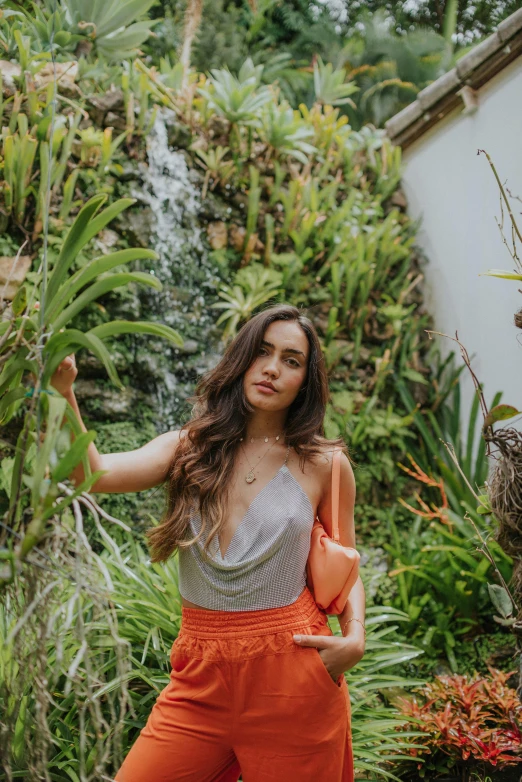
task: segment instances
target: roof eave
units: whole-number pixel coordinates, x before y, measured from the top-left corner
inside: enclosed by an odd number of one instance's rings
[[[476,91],[522,54],[522,7],[499,25],[498,30],[457,61],[456,67],[442,76],[419,93],[416,100],[385,123],[387,136],[397,145],[406,148],[460,105],[466,110],[466,87]]]

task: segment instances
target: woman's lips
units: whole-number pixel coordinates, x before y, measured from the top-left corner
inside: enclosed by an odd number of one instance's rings
[[[257,389],[264,393],[271,394],[277,393],[277,391],[265,385],[259,384],[255,384]]]

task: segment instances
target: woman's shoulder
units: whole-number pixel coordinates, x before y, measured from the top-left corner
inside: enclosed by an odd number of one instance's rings
[[[331,441],[324,439],[322,441],[314,444],[315,453],[309,455],[310,461],[314,467],[327,473],[331,472],[334,453],[342,448],[337,441]]]
[[[341,444],[337,441],[324,441],[318,445],[319,451],[314,457],[313,466],[313,470],[321,487],[321,496],[325,497],[330,495],[332,483],[332,477],[333,457],[336,451],[341,451],[340,460],[340,484],[350,486],[354,491],[355,483],[355,479],[351,461],[346,445]]]

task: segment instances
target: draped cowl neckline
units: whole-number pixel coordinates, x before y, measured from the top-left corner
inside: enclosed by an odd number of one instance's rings
[[[210,550],[215,561],[223,563],[232,561],[234,557],[234,552],[237,547],[237,540],[242,536],[246,526],[263,514],[261,504],[272,492],[277,491],[277,485],[283,476],[283,484],[287,481],[309,508],[309,512],[313,517],[313,509],[309,498],[299,482],[293,475],[287,465],[283,464],[272,478],[261,489],[252,500],[234,532],[224,555],[222,554],[217,535],[210,544]],[[199,529],[202,520],[198,510],[193,515],[191,520],[196,520]],[[206,540],[208,529],[202,537]]]
[[[254,497],[234,532],[224,556],[221,552],[217,535],[210,542],[207,552],[204,548],[209,532],[208,525],[198,540],[187,548],[178,548],[179,590],[185,599],[199,606],[216,610],[254,610],[288,605],[298,598],[306,584],[306,564],[310,549],[311,535],[315,515],[309,497],[285,463],[273,477]],[[202,524],[199,509],[193,506],[187,527],[187,540],[200,533]]]

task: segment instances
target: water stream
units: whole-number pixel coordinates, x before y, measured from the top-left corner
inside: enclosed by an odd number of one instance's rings
[[[215,263],[211,260],[202,235],[201,194],[182,151],[170,148],[168,141],[168,124],[173,118],[173,113],[166,109],[160,109],[147,140],[147,163],[140,166],[141,184],[133,189],[132,195],[150,208],[153,222],[149,246],[159,254],[159,259],[151,270],[165,286],[162,291],[147,289],[139,294],[147,312],[142,316],[168,324],[179,331],[186,343],[185,348],[178,349],[162,341],[161,370],[157,383],[158,427],[162,430],[178,428],[182,411],[188,409],[185,400],[192,391],[197,376],[216,363],[219,357],[215,326],[220,311],[210,309],[209,304],[216,300],[216,293],[221,280]]]

